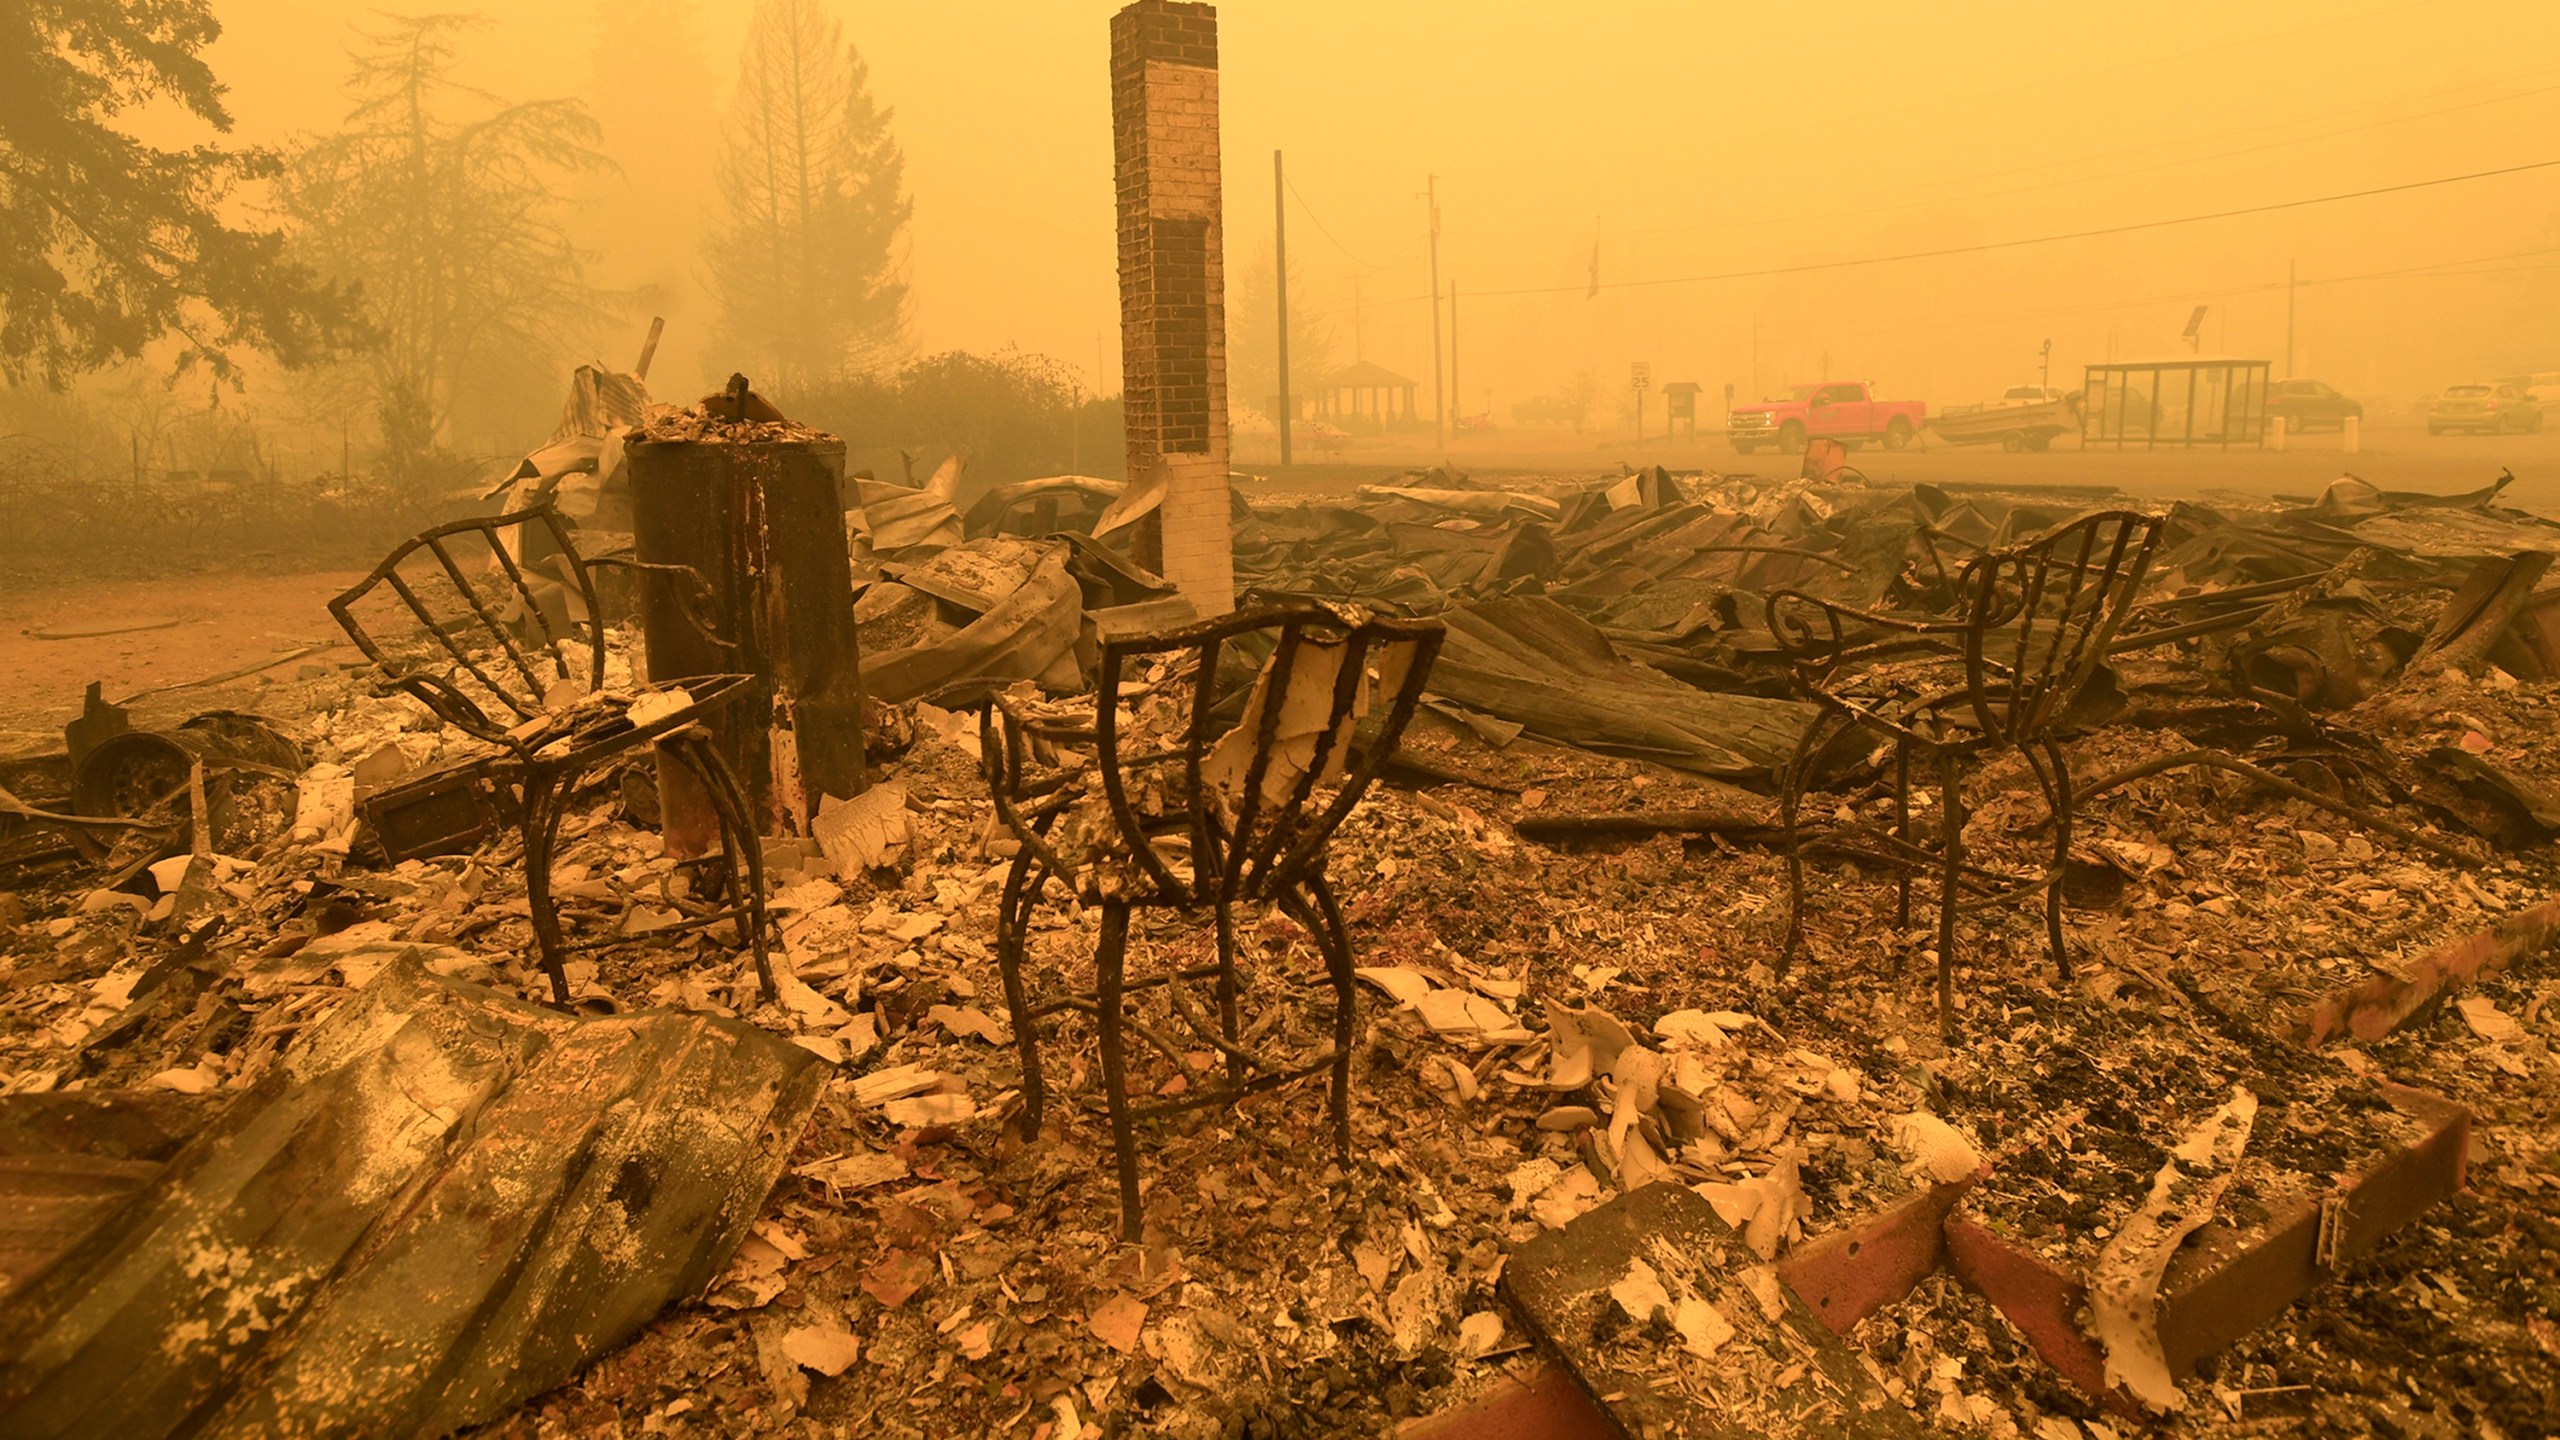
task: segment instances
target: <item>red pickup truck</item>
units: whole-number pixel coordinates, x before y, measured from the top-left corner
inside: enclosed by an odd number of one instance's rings
[[[1854,450],[1868,440],[1879,440],[1888,450],[1906,448],[1926,422],[1924,402],[1878,400],[1863,381],[1793,386],[1787,395],[1737,407],[1729,414],[1728,437],[1736,452],[1749,454],[1767,444],[1783,454],[1801,453],[1810,438],[1838,439]]]

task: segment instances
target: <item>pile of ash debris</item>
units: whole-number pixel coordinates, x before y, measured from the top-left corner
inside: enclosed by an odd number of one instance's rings
[[[1442,620],[1448,635],[1419,713],[1329,858],[1361,966],[1350,1163],[1336,1162],[1320,1080],[1147,1128],[1145,1238],[1123,1243],[1092,1027],[1049,1020],[1049,1121],[1030,1141],[995,934],[1016,842],[991,813],[971,686],[1084,692],[1102,640],[1179,625],[1189,612],[1140,562],[1153,518],[1112,482],[1067,476],[963,494],[956,462],[922,483],[847,482],[873,784],[816,836],[765,839],[774,987],[706,907],[704,863],[669,845],[646,752],[568,794],[549,883],[572,949],[565,1009],[538,964],[519,830],[502,824],[395,862],[365,816],[377,794],[473,753],[473,736],[353,668],[298,691],[294,708],[131,731],[95,696],[60,748],[10,756],[0,780],[0,1415],[32,1431],[111,1414],[118,1434],[345,1427],[491,1433],[1280,1436],[1382,1433],[1543,1396],[1558,1366],[1586,1382],[1581,1413],[1715,1403],[1746,1372],[1767,1433],[1830,1433],[1850,1392],[1886,1397],[1861,1423],[2007,1436],[2542,1433],[2560,1410],[2560,1086],[2548,1038],[2560,981],[2538,957],[2560,922],[2560,762],[2546,744],[2560,682],[2559,527],[2478,494],[2390,495],[2349,477],[2301,502],[2169,508],[2141,589],[2064,730],[2079,797],[2059,886],[2071,971],[2055,971],[2041,896],[1966,904],[1942,1017],[1934,870],[1902,905],[1890,853],[1858,839],[1897,818],[1894,750],[1853,736],[1812,767],[1801,953],[1783,968],[1791,904],[1779,778],[1816,715],[1764,599],[1782,588],[1864,610],[1952,618],[1968,561],[2124,499],[2090,490],[1897,489],[1661,471],[1493,487],[1441,470],[1336,498],[1236,500],[1236,574],[1247,603],[1315,598]],[[2053,859],[2050,805],[2027,756],[1992,747],[1964,766],[1967,865],[2036,874]],[[630,521],[614,484],[632,412],[521,466],[508,504],[557,502],[598,555]],[[1292,922],[1256,913],[1234,937],[1265,1043],[1322,1043],[1322,962]],[[1645,1260],[1623,1208],[1669,1184],[1703,1199],[1717,1266]],[[1030,920],[1028,970],[1089,985],[1100,913],[1052,894]],[[1133,973],[1198,967],[1216,937],[1143,912],[1129,942]],[[1131,1090],[1178,1097],[1216,1054],[1133,1052]],[[635,623],[596,633],[610,687],[647,671]],[[1948,800],[1927,774],[1900,800],[1931,834]],[[1186,1034],[1164,986],[1129,1003],[1160,1034]],[[1550,1235],[1592,1275],[1582,1292],[1556,1279]]]

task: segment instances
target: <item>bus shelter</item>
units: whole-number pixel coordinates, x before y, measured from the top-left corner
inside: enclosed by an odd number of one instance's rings
[[[2174,359],[2088,364],[2081,412],[2083,448],[2174,448],[2264,446],[2270,361],[2186,356]]]

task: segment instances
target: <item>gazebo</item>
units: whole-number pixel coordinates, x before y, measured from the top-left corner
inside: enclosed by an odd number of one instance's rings
[[[2265,430],[2269,361],[2188,355],[2165,359],[2088,365],[2081,415],[2084,447],[2141,448],[2263,446]]]
[[[1363,418],[1383,425],[1392,422],[1413,422],[1416,418],[1416,381],[1364,359],[1333,373],[1321,382],[1312,397],[1312,418],[1327,420]]]

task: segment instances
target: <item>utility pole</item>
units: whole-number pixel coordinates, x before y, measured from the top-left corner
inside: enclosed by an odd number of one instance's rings
[[[1459,379],[1460,373],[1458,335],[1458,289],[1453,278],[1448,287],[1449,308],[1448,323],[1449,355],[1448,366],[1449,381],[1448,386],[1450,404],[1454,407],[1462,406]]]
[[[1426,177],[1429,228],[1430,276],[1432,303],[1435,432],[1435,447],[1446,446],[1446,411],[1442,363],[1441,302],[1437,249],[1440,230],[1440,219],[1436,201],[1436,175]]]
[[[1364,331],[1364,301],[1362,276],[1355,274],[1351,277],[1354,293],[1355,363],[1365,362]]]
[[[2040,388],[2050,389],[2050,360],[2052,348],[2052,340],[2048,337],[2042,344],[2040,355]]]
[[[2288,260],[2287,306],[2287,322],[2284,378],[2294,378],[2295,345],[2297,265],[2295,261]]]
[[[1294,414],[1290,396],[1289,353],[1289,318],[1285,237],[1285,183],[1281,150],[1274,150],[1275,211],[1275,288],[1277,295],[1278,424],[1280,464],[1285,467],[1291,463],[1291,436]]]

